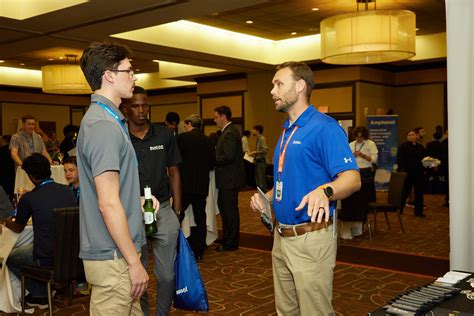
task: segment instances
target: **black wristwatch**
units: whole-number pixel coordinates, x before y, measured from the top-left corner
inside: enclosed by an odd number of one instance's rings
[[[331,200],[334,195],[334,191],[332,187],[331,186],[327,186],[323,188],[323,191],[328,199],[329,200]]]

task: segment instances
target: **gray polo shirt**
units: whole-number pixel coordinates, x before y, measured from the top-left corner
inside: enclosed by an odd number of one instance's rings
[[[116,119],[95,101],[102,102],[123,122],[125,117],[112,102],[104,97],[93,94],[91,98],[91,104],[81,123],[77,141],[77,159],[81,192],[80,199],[80,258],[88,260],[113,260],[115,252],[119,258],[122,256],[117,246],[111,237],[98,207],[98,199],[94,181],[95,177],[107,171],[115,171],[119,172],[120,188],[120,199],[124,208],[131,236],[138,252],[146,242],[140,203],[140,189],[137,158],[129,137],[127,127],[123,128]]]

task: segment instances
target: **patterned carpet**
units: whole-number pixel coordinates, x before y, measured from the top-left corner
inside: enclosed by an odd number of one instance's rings
[[[432,281],[438,270],[442,270],[447,259],[449,251],[449,227],[447,221],[449,217],[448,209],[442,207],[444,196],[426,195],[425,200],[427,218],[414,218],[412,209],[407,208],[402,216],[406,234],[402,234],[395,216],[388,214],[393,230],[388,230],[383,214],[377,216],[377,230],[371,246],[367,233],[351,240],[340,240],[337,265],[335,270],[333,304],[337,315],[364,315],[382,305],[400,292]],[[208,291],[210,310],[206,315],[275,315],[270,249],[272,238],[260,222],[258,215],[249,209],[249,198],[256,191],[244,191],[239,194],[239,204],[241,216],[241,247],[238,251],[222,253],[215,251],[215,246],[211,244],[199,266]],[[55,315],[88,315],[89,296],[74,297],[73,306],[65,307],[59,294],[54,303]],[[422,273],[426,275],[403,273],[395,270],[410,271],[396,267],[404,265],[417,266],[421,269],[431,264],[429,260],[437,260],[443,264],[432,273]],[[152,279],[149,289],[150,299],[153,303],[156,298],[156,280],[153,274],[150,261],[149,275]],[[198,313],[172,309],[170,315],[194,315]],[[47,315],[47,310],[37,311],[33,315]],[[378,198],[383,198],[383,194],[379,194]],[[376,267],[388,267],[389,270]]]
[[[211,246],[207,251],[203,261],[199,265],[201,273],[207,288],[210,306],[210,313],[199,313],[209,315],[276,315],[274,304],[273,287],[270,252],[243,248],[237,251],[223,253],[215,251],[215,247]],[[337,315],[365,315],[383,305],[399,292],[430,282],[433,278],[415,275],[338,263],[335,270],[333,304]],[[88,315],[89,296],[74,297],[73,306],[65,307],[59,295],[54,302],[54,314],[64,316],[77,315],[83,316]],[[155,279],[150,265],[149,273],[153,279],[149,288],[150,299],[154,302],[156,295]],[[172,309],[170,315],[194,315],[198,313]],[[36,310],[33,315],[48,315],[47,310]],[[0,315],[8,315],[1,312]]]

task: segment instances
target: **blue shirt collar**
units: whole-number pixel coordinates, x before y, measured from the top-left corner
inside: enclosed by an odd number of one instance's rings
[[[291,125],[292,127],[296,125],[297,126],[301,127],[305,125],[316,111],[316,109],[312,106],[314,105],[310,105],[304,112],[300,114],[300,115],[295,122]],[[290,122],[288,118],[284,123],[283,126],[283,128],[288,129],[290,125]]]

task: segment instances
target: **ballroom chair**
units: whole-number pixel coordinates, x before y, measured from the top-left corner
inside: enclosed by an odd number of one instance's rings
[[[373,212],[374,216],[374,232],[376,232],[376,228],[377,222],[376,217],[378,212],[384,212],[385,217],[389,230],[391,229],[387,213],[390,212],[395,212],[397,214],[402,232],[405,233],[404,227],[401,219],[400,212],[403,208],[404,201],[402,201],[403,190],[407,176],[407,174],[403,172],[392,172],[391,177],[389,183],[389,187],[387,201],[383,203],[372,202],[368,204],[369,212]]]
[[[54,266],[50,267],[26,266],[22,268],[21,273],[22,316],[25,314],[25,281],[28,278],[47,283],[49,310],[49,314],[52,315],[52,287],[59,288],[67,288],[65,303],[67,307],[71,302],[76,281],[84,277],[84,270],[82,262],[79,258],[79,207],[71,207],[67,208],[57,208],[53,210],[54,232]]]
[[[340,201],[340,207],[338,217],[340,221],[341,229],[342,229],[343,222],[359,222],[359,221],[363,223],[363,233],[368,232],[370,244],[372,247],[372,231],[370,222],[367,217],[368,203],[368,193],[359,191],[354,193],[350,196]],[[352,213],[357,213],[357,218],[354,218]]]

